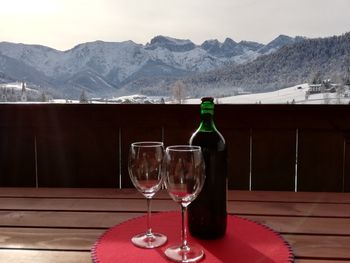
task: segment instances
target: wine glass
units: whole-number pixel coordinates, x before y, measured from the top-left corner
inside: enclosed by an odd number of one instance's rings
[[[181,235],[182,241],[180,245],[171,246],[165,250],[165,255],[172,260],[179,262],[194,262],[200,259],[204,256],[204,252],[202,248],[194,244],[189,245],[187,239],[187,232],[185,224],[185,219],[187,215],[186,210],[187,206],[197,197],[203,186],[205,179],[205,167],[201,149],[199,146],[181,145],[176,145],[167,147],[165,153],[164,161],[165,185],[169,194],[173,200],[181,205],[182,215],[182,228]]]
[[[164,147],[162,142],[150,142],[135,142],[131,144],[129,152],[128,165],[128,169],[131,180],[136,189],[146,197],[147,203],[147,231],[132,237],[131,241],[136,246],[143,248],[155,248],[161,246],[167,241],[167,237],[165,235],[158,233],[153,233],[151,226],[151,199],[161,187],[163,180],[162,165],[164,153]]]

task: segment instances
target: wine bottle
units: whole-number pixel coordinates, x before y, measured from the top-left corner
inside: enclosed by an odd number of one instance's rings
[[[217,129],[214,123],[214,101],[212,97],[204,97],[201,103],[201,121],[198,129],[192,135],[189,142],[192,145],[196,145],[201,146],[205,163],[206,179],[202,190],[196,199],[188,206],[188,227],[192,236],[203,239],[216,239],[222,237],[226,233],[227,217],[227,161],[226,146],[224,138]]]

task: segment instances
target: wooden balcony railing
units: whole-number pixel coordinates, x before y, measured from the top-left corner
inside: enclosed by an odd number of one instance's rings
[[[127,173],[127,160],[129,144],[134,141],[145,140],[163,140],[166,145],[187,143],[190,136],[199,124],[199,105],[102,105],[86,104],[82,105],[48,104],[1,104],[0,109],[0,186],[33,187],[117,187],[124,188],[132,186]],[[346,105],[217,105],[215,118],[217,126],[226,139],[228,147],[229,167],[229,189],[237,189],[303,191],[325,191],[350,192],[350,106]]]

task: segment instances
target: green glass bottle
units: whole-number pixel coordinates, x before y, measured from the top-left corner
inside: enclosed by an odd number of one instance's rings
[[[212,97],[204,97],[201,103],[201,122],[198,129],[194,132],[190,139],[190,144],[201,146],[206,167],[206,178],[204,186],[198,197],[188,206],[188,224],[189,230],[192,236],[203,239],[214,239],[222,237],[226,233],[227,217],[227,153],[225,139],[217,129],[214,122],[214,101]]]

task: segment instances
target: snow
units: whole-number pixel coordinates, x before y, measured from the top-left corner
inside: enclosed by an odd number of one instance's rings
[[[310,94],[306,100],[306,95],[309,90],[309,85],[305,83],[299,85],[271,92],[239,95],[227,97],[216,98],[214,103],[223,104],[285,104],[289,103],[302,104],[349,104],[350,98],[342,96],[339,98],[336,93],[326,93]],[[91,99],[90,103],[134,103],[138,104],[147,103],[161,103],[163,98],[167,104],[171,104],[175,103],[171,98],[155,96],[150,96],[138,94],[119,97],[115,97],[110,99],[98,99],[100,98]],[[184,104],[200,104],[200,98],[193,99],[188,99],[184,100]],[[79,101],[52,100],[51,103],[79,103]],[[348,90],[345,94],[347,93],[350,95]]]
[[[256,52],[251,50],[245,49],[244,54],[233,57],[233,61],[237,64],[241,64],[252,61],[258,57],[260,55]]]
[[[220,99],[220,103],[248,103],[250,104],[259,102],[269,104],[284,104],[288,102],[290,103],[294,100],[296,103],[301,102],[305,100],[305,92],[309,90],[308,84],[299,85],[292,87],[283,89],[271,92],[252,94],[241,95],[224,98]]]
[[[344,97],[337,98],[337,93],[326,93],[310,94],[307,100],[306,97],[306,93],[309,89],[309,85],[306,83],[304,84],[298,85],[291,87],[270,92],[262,93],[249,94],[239,95],[227,97],[217,98],[215,102],[221,104],[259,104],[257,103],[266,104],[285,104],[289,103],[302,104],[348,104],[350,99],[350,98]],[[200,98],[194,99],[188,99],[183,102],[186,104],[200,104]]]
[[[177,45],[185,45],[193,43],[191,42],[193,41],[182,39],[178,39],[166,36],[162,36],[166,39],[171,42],[175,43]]]
[[[6,54],[8,56],[23,61],[27,64],[39,70],[48,76],[71,75],[75,74],[82,70],[87,64],[95,59],[101,61],[104,67],[99,73],[106,74],[110,72],[113,68],[117,68],[119,77],[122,80],[133,74],[141,68],[148,58],[143,55],[143,61],[138,61],[134,53],[139,51],[142,55],[142,46],[131,41],[119,42],[107,42],[97,41],[79,45],[72,49],[64,52],[40,46],[37,46],[21,44],[17,45],[12,43],[1,42],[0,45],[1,49],[0,53]]]
[[[224,65],[224,61],[216,59],[201,48],[197,47],[189,51],[181,52],[172,52],[167,49],[161,48],[159,47],[153,50],[147,50],[147,53],[150,59],[154,60],[158,60],[163,62],[168,65],[172,65],[173,66],[184,70],[199,71],[207,71],[214,68]]]
[[[307,96],[309,89],[309,84],[305,83],[291,87],[270,92],[250,94],[245,94],[226,97],[215,98],[215,103],[220,104],[349,104],[350,100],[350,87],[345,86],[345,90],[344,94],[340,96],[336,93],[322,93],[310,94]],[[150,103],[158,104],[164,102],[168,104],[176,103],[171,98],[158,96],[150,96],[139,94],[134,94],[125,96],[109,98],[91,98],[89,103],[115,103],[119,104],[124,103],[133,103],[137,104]],[[12,82],[14,83],[0,84],[0,88],[14,89],[20,91],[22,88],[22,82]],[[57,103],[61,104],[72,103],[80,103],[76,100],[54,99],[48,103]],[[184,104],[200,104],[200,98],[190,98],[183,101]],[[38,92],[37,90],[26,86],[26,90],[29,91]],[[91,79],[92,81],[96,81],[96,79]],[[27,102],[31,104],[36,102]]]
[[[149,96],[137,94],[133,94],[135,95],[131,95],[125,96],[117,97],[110,99],[107,100],[107,102],[122,103],[148,103],[146,102],[153,103],[160,103],[162,99],[162,97],[156,96]]]
[[[88,68],[92,69],[102,76],[105,76],[112,73],[116,75],[119,81],[123,81],[137,72],[150,60],[160,61],[172,67],[180,69],[201,72],[210,70],[223,65],[227,62],[227,58],[219,58],[211,56],[210,54],[199,46],[195,46],[193,50],[182,52],[172,52],[163,48],[157,48],[154,50],[148,50],[144,45],[135,43],[131,41],[117,42],[111,42],[95,41],[81,44],[67,51],[61,51],[42,46],[29,45],[23,44],[16,44],[5,42],[0,42],[0,53],[5,54],[7,56],[21,61],[43,73],[47,76],[57,79],[61,78],[66,79]],[[169,37],[164,37],[169,41],[178,46],[183,46],[193,43],[189,40],[177,39]],[[237,61],[244,62],[243,56]]]

